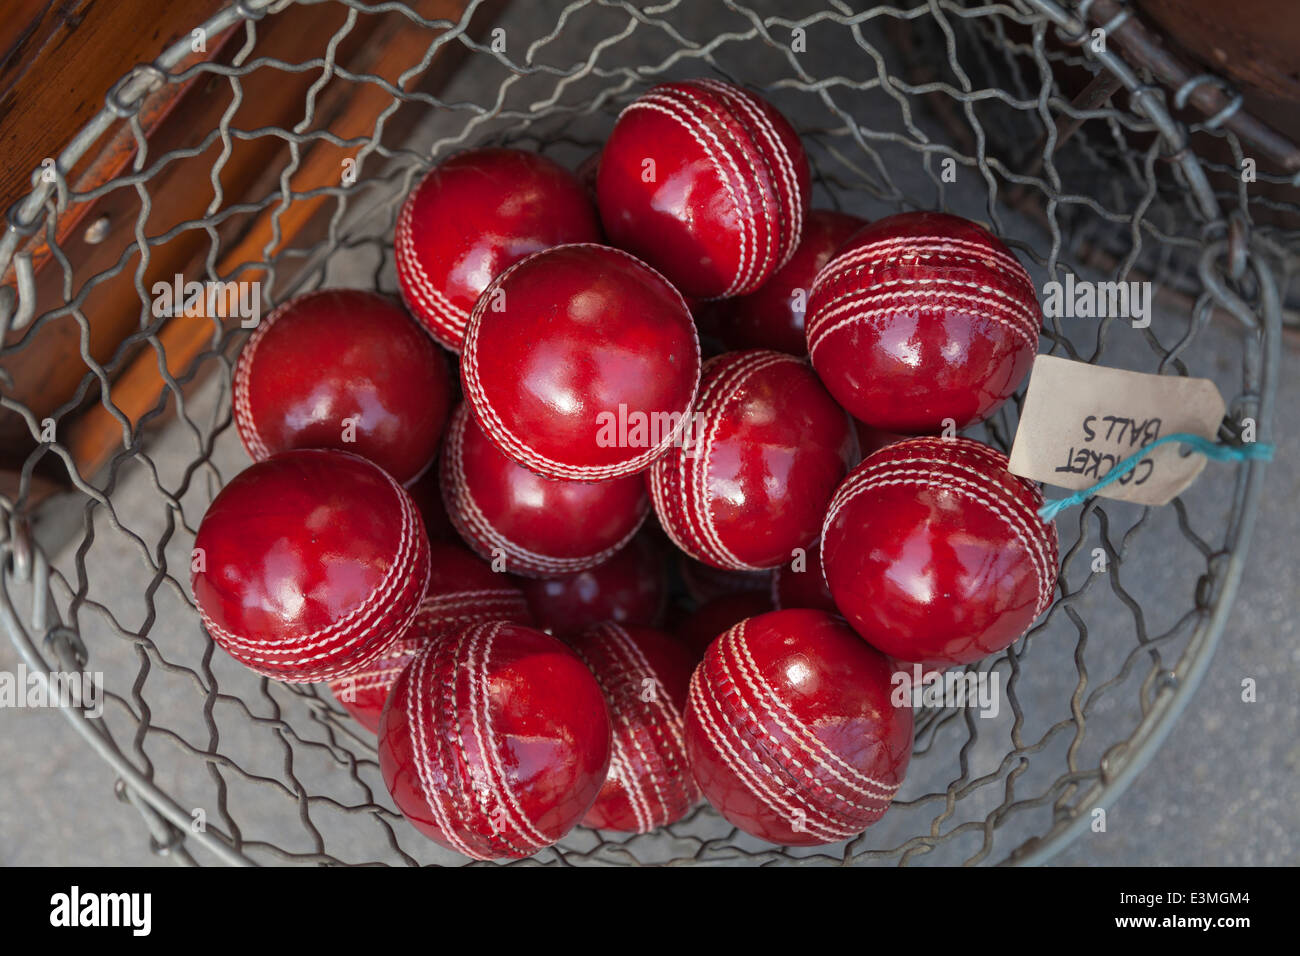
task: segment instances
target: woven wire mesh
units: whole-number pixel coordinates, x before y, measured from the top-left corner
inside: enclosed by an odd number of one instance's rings
[[[218,652],[199,624],[188,588],[189,553],[201,514],[224,482],[247,464],[231,425],[232,362],[248,332],[213,319],[211,341],[184,369],[166,371],[163,396],[136,426],[113,403],[113,378],[131,353],[165,350],[143,276],[156,246],[188,231],[203,237],[209,281],[258,270],[270,306],[310,287],[353,284],[395,290],[391,240],[400,200],[425,169],[457,149],[493,143],[540,150],[573,167],[598,149],[620,108],[657,79],[713,75],[763,91],[800,129],[814,167],[814,201],[872,218],[908,208],[941,208],[985,222],[1019,254],[1039,285],[1070,272],[1097,279],[1151,279],[1161,295],[1155,321],[1140,331],[1122,320],[1046,320],[1043,347],[1059,355],[1135,370],[1214,377],[1230,403],[1229,424],[1253,417],[1267,439],[1281,306],[1276,275],[1287,279],[1298,236],[1276,227],[1245,231],[1259,202],[1189,144],[1201,136],[1227,140],[1238,157],[1245,148],[1216,122],[1176,122],[1165,93],[1115,52],[1091,51],[1076,11],[1046,2],[897,4],[855,11],[846,3],[516,3],[498,20],[503,44],[476,41],[466,29],[480,2],[455,23],[424,20],[402,5],[323,0],[291,15],[346,8],[343,26],[317,55],[292,63],[259,56],[260,3],[228,9],[207,25],[209,36],[233,25],[243,42],[232,63],[169,68],[166,55],[116,88],[97,131],[129,129],[137,149],[130,170],[83,194],[59,178],[11,211],[0,262],[13,260],[23,289],[22,235],[43,232],[65,280],[63,303],[30,316],[21,295],[0,303],[6,334],[2,357],[20,357],[34,330],[50,322],[80,327],[88,372],[77,395],[51,417],[59,422],[92,396],[122,424],[123,445],[97,474],[80,475],[66,446],[43,440],[26,465],[57,455],[78,493],[75,543],[50,558],[32,541],[27,487],[5,500],[0,616],[30,667],[100,671],[107,689],[104,717],[67,716],[118,775],[117,795],[141,810],[156,848],[184,862],[457,863],[402,821],[380,781],[374,746],[324,691],[261,680]],[[1000,675],[1003,706],[995,718],[968,708],[919,711],[914,761],[901,794],[882,822],[845,844],[794,851],[750,840],[705,805],[665,831],[636,837],[578,831],[530,863],[969,863],[1042,860],[1085,827],[1147,761],[1199,680],[1229,609],[1257,499],[1260,466],[1214,467],[1166,509],[1097,500],[1060,518],[1062,566],[1057,602],[1023,642],[972,668]],[[142,88],[209,75],[228,104],[219,124],[166,153],[152,152],[132,103]],[[112,269],[84,278],[55,241],[59,218],[117,189],[137,194],[139,214]],[[323,197],[332,209],[323,239],[280,247],[279,235],[255,258],[220,276],[223,222]],[[397,84],[336,59],[337,47],[364,17],[400,18],[428,33],[428,55]],[[84,348],[92,318],[81,306],[93,285],[135,269],[140,328],[104,363]],[[293,128],[241,128],[242,83],[256,69],[317,76]],[[261,137],[288,143],[276,181],[261,197],[229,199],[220,172],[231,141]],[[155,226],[151,186],[172,164],[208,163],[212,197],[205,217]],[[334,85],[380,88],[392,101],[368,134],[343,140],[317,120],[316,95]],[[304,149],[321,139],[354,150],[358,179],[296,194],[290,185]],[[464,46],[469,58],[449,87],[431,95],[412,82],[444,45]],[[1118,93],[1102,105],[1078,106],[1062,75],[1115,75]],[[1018,403],[1010,403],[974,435],[1006,449],[1015,433]],[[403,103],[415,104],[423,117],[413,136],[393,143],[384,121]],[[6,394],[0,402],[42,437],[36,415]]]

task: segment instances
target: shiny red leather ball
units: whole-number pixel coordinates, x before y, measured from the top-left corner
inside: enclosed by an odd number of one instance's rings
[[[880,430],[855,419],[854,424],[858,440],[860,456],[863,458],[883,448],[912,436],[897,434]]]
[[[733,85],[708,78],[659,84],[624,108],[603,150],[597,175],[597,202],[608,239],[653,264],[688,296],[703,298],[737,296],[757,289],[790,258],[798,242],[810,196],[810,171],[800,140],[783,116],[764,99]]]
[[[393,240],[398,281],[405,303],[438,341],[454,352],[460,351],[472,307],[488,284],[504,270],[526,256],[551,246],[576,242],[598,242],[602,238],[596,213],[587,191],[574,175],[545,156],[513,149],[483,147],[453,155],[429,172],[403,202]]]
[[[771,612],[739,623],[712,643],[692,677],[686,716],[686,743],[694,776],[706,798],[728,821],[756,838],[783,845],[813,845],[839,842],[859,833],[883,816],[904,778],[914,738],[912,709],[892,704],[891,667],[885,657],[866,644],[841,619],[822,611],[801,609]]]
[[[697,660],[703,657],[708,647],[715,638],[742,621],[772,611],[774,607],[769,591],[765,589],[733,592],[717,596],[702,604],[671,630],[679,640],[691,648]]]
[[[779,609],[800,608],[817,609],[840,614],[825,580],[818,543],[808,547],[802,555],[776,568],[772,573],[772,598],[774,606]]]
[[[431,542],[440,542],[448,544],[461,544],[462,540],[452,524],[443,500],[441,482],[441,471],[436,462],[416,480],[406,485],[406,489],[411,496],[420,512],[426,532]]]
[[[350,451],[376,463],[403,484],[415,478],[435,457],[451,404],[453,381],[445,355],[395,301],[373,292],[351,289],[331,289],[301,294],[278,307],[263,320],[240,353],[233,377],[234,421],[244,447],[256,462],[279,452],[299,448],[326,448]]]
[[[805,323],[808,301],[816,276],[842,245],[867,223],[865,219],[832,210],[812,210],[805,217],[801,239],[790,259],[761,286],[749,294],[719,302],[712,317],[713,329],[728,349],[737,350],[759,348],[779,351],[804,357],[808,350]]]
[[[676,566],[687,594],[697,603],[706,603],[718,597],[739,592],[760,591],[766,594],[770,592],[770,573],[766,571],[737,571],[717,568],[701,562],[673,547],[676,554]],[[671,544],[671,539],[664,538]]]
[[[642,532],[609,559],[592,568],[570,575],[540,579],[523,579],[518,582],[537,626],[563,638],[605,622],[627,625],[658,625],[667,604],[668,582],[663,553],[656,542]]]
[[[403,489],[379,467],[348,452],[296,449],[254,464],[231,480],[208,507],[196,535],[191,590],[207,632],[227,653],[258,673],[285,682],[323,682],[358,670],[379,655],[414,620],[429,577],[429,546],[416,507]]]
[[[546,577],[575,573],[604,563],[630,542],[650,510],[642,478],[629,476],[594,482],[547,479],[511,461],[489,441],[463,404],[453,413],[440,463],[444,501],[449,518],[463,540],[480,556],[502,570],[528,577]]]
[[[648,627],[608,623],[590,629],[568,641],[596,677],[610,707],[613,749],[609,774],[596,800],[581,823],[595,829],[645,833],[683,818],[700,798],[688,765],[683,734],[687,689],[695,661],[687,648],[666,634]]]
[[[597,481],[641,472],[676,440],[688,424],[699,380],[699,345],[693,320],[681,295],[658,273],[625,252],[591,244],[560,246],[531,256],[507,270],[484,292],[474,310],[464,344],[461,373],[465,399],[485,433],[511,459],[539,474],[560,479]]]
[[[431,546],[429,583],[415,620],[379,657],[359,670],[329,682],[331,693],[355,719],[370,731],[377,732],[382,710],[392,686],[400,674],[426,643],[455,633],[470,624],[500,621],[529,625],[533,622],[524,595],[505,574],[493,572],[491,567],[461,546],[434,542]]]
[[[500,622],[474,625],[426,645],[396,681],[379,726],[379,766],[384,781],[400,811],[420,831],[439,844],[473,859],[525,858],[563,838],[586,814],[607,778],[612,748],[609,714],[601,689],[581,658],[555,638],[529,627]]]
[[[830,591],[848,622],[874,647],[899,660],[949,665],[975,662],[1014,643],[1051,603],[1058,576],[1056,527],[1038,517],[1043,498],[1035,484],[1008,472],[1006,455],[966,438],[916,438],[894,444],[866,458],[837,490],[826,517],[821,554]]]
[[[1002,242],[976,223],[943,213],[912,212],[879,219],[858,232],[819,273],[809,304],[807,323],[808,348],[814,367],[836,400],[856,418],[877,429],[904,434],[934,434],[943,430],[948,419],[957,430],[985,419],[1010,397],[1027,375],[1037,350],[1041,315],[1033,284],[1026,270]]]
[[[838,407],[805,361],[782,353],[756,350],[724,354],[705,364],[694,432],[689,442],[675,448],[652,466],[647,481],[658,520],[678,547],[700,561],[721,568],[752,571],[773,568],[789,559],[793,550],[815,541],[830,496],[855,459],[856,441],[849,417]]]

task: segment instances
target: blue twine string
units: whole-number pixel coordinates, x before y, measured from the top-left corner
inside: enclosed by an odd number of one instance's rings
[[[1084,502],[1131,471],[1148,455],[1159,446],[1175,442],[1189,446],[1195,451],[1211,459],[1219,461],[1273,460],[1275,446],[1271,443],[1250,443],[1238,445],[1220,444],[1192,433],[1172,433],[1158,439],[1117,463],[1106,476],[1094,484],[1065,498],[1049,500],[1037,512],[1045,522],[1053,520],[1061,511]]]

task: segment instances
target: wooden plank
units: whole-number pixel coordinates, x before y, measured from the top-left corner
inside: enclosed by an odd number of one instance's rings
[[[433,34],[396,15],[360,19],[355,35],[366,25],[364,46],[354,52],[340,49],[339,60],[351,69],[372,72],[393,81],[423,57]],[[327,128],[344,139],[370,134],[376,117],[391,103],[391,97],[379,87],[333,80],[318,96],[315,126]],[[59,433],[83,475],[90,476],[122,445],[122,425],[96,400]],[[146,346],[135,353],[114,378],[113,402],[133,424],[155,405],[164,388],[156,351]],[[278,139],[276,154],[263,157],[239,143],[229,165],[245,167],[243,176],[222,176],[228,205],[236,197],[245,200],[276,190],[287,147]],[[278,201],[260,213],[222,229],[223,253],[216,272],[223,276],[242,263],[261,261],[271,237],[271,218]],[[212,342],[214,326],[205,315],[169,319],[159,335],[171,374],[182,375]],[[295,193],[338,183],[343,158],[356,152],[319,141],[303,149],[302,163],[291,181]],[[280,214],[281,247],[305,244],[304,237],[321,230],[336,206],[333,197],[296,200]],[[435,89],[451,75],[465,50],[460,44],[449,44],[417,81],[421,89]],[[206,243],[183,258],[167,256],[168,265],[150,273],[168,279],[178,272],[190,278],[203,278]],[[406,106],[385,123],[385,142],[398,142],[423,108]],[[464,5],[460,0],[425,0],[417,6],[424,17],[457,20]],[[270,96],[273,90],[254,90],[258,73],[282,92],[288,77],[282,71],[260,70],[245,82],[247,99]],[[306,86],[287,99],[300,115],[281,117],[277,125],[291,127],[300,119]],[[484,30],[500,6],[486,6],[475,30]],[[141,303],[132,288],[126,308],[134,310],[133,321],[138,322]],[[263,277],[261,270],[246,270],[238,277],[249,282]],[[243,122],[242,108],[235,124],[245,129],[267,121]],[[302,75],[310,86],[320,75],[314,71]],[[209,156],[188,161],[208,169]],[[314,56],[325,47],[318,36]],[[174,211],[166,217],[168,225],[178,218]],[[212,198],[210,187],[203,197],[203,205]],[[271,17],[258,28],[272,29]]]
[[[200,270],[211,246],[207,232],[195,227],[149,249],[149,264],[142,271],[138,252],[133,252],[120,273],[90,289],[81,308],[87,319],[87,352],[112,375],[122,370],[138,348],[122,342],[153,320],[148,292],[155,282]],[[97,382],[87,389],[89,367],[80,355],[82,327],[70,314],[14,334],[6,344],[9,355],[0,363],[13,382],[5,392],[29,407],[40,420],[71,400],[89,407],[97,398]],[[64,302],[64,284],[77,291],[87,280],[118,263],[132,237],[143,208],[135,186],[122,186],[97,199],[86,221],[106,217],[111,226],[110,240],[94,245],[78,232],[70,236],[63,252],[71,264],[70,276],[57,261],[37,274],[37,315]],[[153,203],[143,228],[145,235],[159,235],[181,222],[201,220],[215,196],[209,177],[224,147],[216,138],[201,155],[169,164],[151,177],[146,188]],[[302,119],[307,91],[320,76],[319,69],[293,73],[266,66],[241,79],[243,98],[231,121],[231,129],[290,128]],[[321,56],[331,38],[347,23],[348,11],[295,8],[257,23],[258,55],[300,64]],[[187,89],[181,102],[149,139],[146,163],[176,148],[192,148],[214,129],[233,101],[229,80],[213,75]],[[219,178],[227,204],[256,198],[255,190],[288,147],[281,136],[265,135],[250,139],[234,138]],[[0,412],[0,465],[15,468],[34,445],[27,426],[16,414]],[[373,56],[369,42],[385,17],[361,16],[336,46],[340,63]],[[225,241],[249,227],[255,213],[228,220],[219,230]],[[227,62],[244,43],[241,27],[238,42],[227,45],[220,58]],[[58,428],[64,438],[71,418],[65,415]],[[137,278],[146,294],[136,291]]]
[[[6,0],[0,35],[0,149],[6,160],[0,171],[0,194],[5,208],[30,190],[30,173],[44,158],[56,156],[66,142],[100,110],[112,85],[138,63],[151,61],[156,53],[181,37],[225,5],[223,0],[107,0]]]

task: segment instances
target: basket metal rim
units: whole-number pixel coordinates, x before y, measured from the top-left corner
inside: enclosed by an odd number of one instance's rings
[[[1240,464],[1227,533],[1231,548],[1213,604],[1203,614],[1173,669],[1179,680],[1161,689],[1130,737],[1113,770],[1106,770],[1077,804],[1108,808],[1123,794],[1165,741],[1203,680],[1228,619],[1240,582],[1259,509],[1265,462],[1251,461]],[[134,112],[154,77],[173,68],[191,52],[188,38],[166,49],[149,65],[133,69],[112,89],[108,104],[75,135],[58,155],[55,183],[37,178],[32,191],[8,209],[6,227],[0,238],[0,273],[15,265],[18,284],[17,312],[10,303],[0,303],[0,331],[7,331],[14,318],[21,315],[30,277],[30,259],[18,250],[19,244],[51,196],[65,187],[60,170],[72,168],[113,122]],[[170,852],[179,863],[197,865],[184,843],[191,839],[228,865],[259,865],[209,830],[192,830],[190,814],[140,771],[80,710],[63,706],[62,711],[82,738],[114,769],[125,786],[128,799],[145,818],[157,850]],[[34,597],[33,621],[39,625],[47,615],[42,605],[52,605],[48,561],[40,547],[21,537],[23,531],[7,512],[0,512],[0,623],[29,667],[48,670],[51,666],[14,608],[7,581],[13,576],[31,581]],[[1170,160],[1179,165],[1198,205],[1211,222],[1225,221],[1204,171],[1187,148],[1182,127],[1124,59],[1109,48],[1091,55],[1130,91],[1135,106],[1171,147]],[[1263,376],[1257,405],[1261,441],[1269,437],[1281,352],[1281,302],[1268,267],[1256,253],[1252,258],[1263,298],[1261,341]],[[1061,817],[1048,832],[1010,851],[997,865],[1037,866],[1046,863],[1077,838],[1088,826],[1090,814],[1078,812]],[[240,0],[195,27],[213,34],[296,4],[302,0]],[[1085,35],[1091,0],[1083,0],[1074,13],[1052,0],[1014,0],[1053,21],[1064,37]],[[471,0],[460,22],[466,24],[485,0]],[[1221,239],[1207,249],[1222,252],[1227,243]],[[1237,315],[1248,326],[1259,325],[1249,316]],[[136,107],[122,105],[132,97]]]

